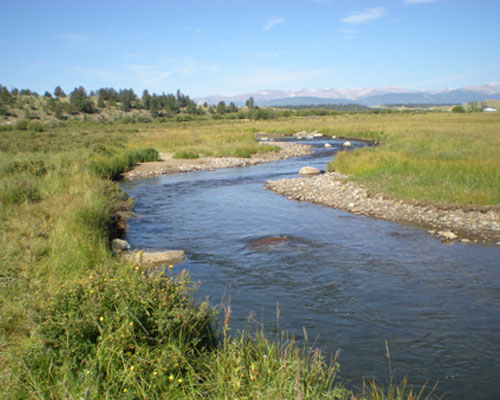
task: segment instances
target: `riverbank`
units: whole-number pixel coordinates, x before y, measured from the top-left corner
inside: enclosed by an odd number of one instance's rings
[[[200,170],[213,170],[223,168],[252,166],[258,164],[281,160],[287,158],[304,156],[312,153],[312,146],[286,142],[275,141],[271,142],[262,142],[261,145],[274,145],[280,148],[280,152],[269,152],[253,154],[250,158],[232,157],[202,157],[195,159],[185,159],[173,158],[173,154],[169,153],[160,153],[160,160],[155,162],[140,163],[135,166],[131,170],[124,173],[123,177],[128,180],[133,179],[153,177],[171,173],[190,172]]]
[[[362,185],[347,180],[347,176],[336,172],[329,172],[324,174],[310,177],[290,178],[267,182],[265,187],[292,200],[313,202],[353,213],[390,221],[413,224],[426,228],[433,235],[444,241],[460,240],[464,242],[500,243],[500,207],[458,207],[419,202],[413,202],[394,199],[384,195],[371,193]]]

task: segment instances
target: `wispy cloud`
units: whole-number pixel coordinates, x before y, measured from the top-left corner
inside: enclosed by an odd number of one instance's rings
[[[128,53],[124,55],[124,57],[129,58],[145,58],[150,57],[150,53],[145,52],[143,53]]]
[[[91,68],[84,66],[77,66],[69,67],[70,71],[79,74],[92,77],[94,78],[97,77],[108,82],[115,82],[119,81],[126,76],[121,72],[119,67],[114,66],[110,65],[111,66],[106,66]]]
[[[234,84],[238,86],[244,83],[246,89],[242,88],[241,90],[246,90],[250,88],[276,87],[280,85],[288,85],[292,84],[296,85],[297,83],[320,77],[325,77],[329,75],[330,71],[326,68],[320,69],[294,69],[272,68],[257,68],[244,73],[244,79],[239,72],[231,78]]]
[[[437,0],[404,0],[404,3],[407,4],[415,4],[428,3],[432,3],[436,1]]]
[[[358,31],[351,29],[346,28],[342,28],[338,30],[343,36],[344,39],[353,39],[357,38],[358,34]]]
[[[58,35],[58,38],[63,39],[77,41],[83,41],[87,39],[87,36],[83,35],[84,34],[70,33],[65,33],[67,34],[62,34]]]
[[[450,84],[456,83],[460,81],[471,77],[477,75],[479,71],[467,71],[469,72],[453,74],[445,76],[440,77],[435,79],[419,81],[406,83],[399,86],[410,88],[421,89],[427,89],[431,86]]]
[[[158,65],[132,64],[125,66],[126,70],[133,76],[131,78],[136,80],[144,84],[153,84],[175,75],[185,76],[204,71],[212,71],[216,70],[216,67],[203,65],[203,66],[189,58],[175,59],[169,59],[164,56]]]
[[[359,24],[364,23],[368,21],[377,19],[381,17],[385,14],[385,7],[374,7],[370,8],[357,12],[353,13],[348,16],[341,18],[341,22],[349,24]]]
[[[134,78],[140,82],[150,84],[164,79],[170,76],[175,73],[175,68],[171,68],[167,70],[163,69],[159,66],[156,66],[137,64],[126,65],[126,70],[131,73]]]
[[[183,30],[191,31],[197,33],[201,33],[202,31],[202,29],[198,27],[192,26],[185,26],[184,25]]]
[[[284,23],[286,20],[287,19],[283,17],[279,17],[277,18],[273,18],[268,21],[263,27],[262,29],[265,31],[269,31],[270,30],[275,26],[279,24]]]
[[[280,57],[289,55],[294,53],[294,51],[287,49],[281,49],[283,50],[267,51],[261,51],[249,52],[245,53],[245,55],[253,60],[257,59],[260,60],[270,60],[280,58]]]

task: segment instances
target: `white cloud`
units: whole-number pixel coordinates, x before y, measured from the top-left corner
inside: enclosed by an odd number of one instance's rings
[[[385,7],[372,7],[374,8],[369,8],[359,12],[353,13],[346,17],[341,18],[341,22],[349,24],[358,24],[362,23],[382,17],[385,13]]]
[[[87,39],[87,38],[85,35],[73,33],[65,33],[67,34],[62,34],[57,37],[59,38],[68,40],[79,41],[83,41]]]
[[[110,82],[115,82],[120,80],[124,78],[124,74],[118,68],[114,66],[105,66],[93,68],[82,66],[76,66],[72,67],[68,67],[71,71],[82,75],[89,76],[93,78],[97,77],[105,81]]]
[[[358,34],[358,31],[352,29],[342,28],[338,30],[343,36],[344,39],[353,39],[357,38]]]
[[[185,26],[184,25],[183,30],[191,31],[197,33],[201,33],[202,31],[202,29],[194,26]]]
[[[173,75],[184,76],[193,74],[204,71],[215,71],[217,67],[209,66],[203,66],[189,58],[175,59],[170,59],[166,57],[163,57],[158,65],[130,64],[125,67],[127,71],[133,75],[131,78],[136,80],[144,84],[152,84],[163,80]]]
[[[245,85],[245,89],[241,88],[240,90],[246,90],[250,88],[276,87],[285,84],[296,84],[310,79],[327,76],[330,72],[328,69],[300,69],[296,70],[273,68],[257,68],[243,74],[239,73],[231,77],[233,84],[239,87],[242,83]]]
[[[434,2],[437,0],[404,0],[404,3],[409,4],[413,4],[430,3]]]
[[[403,84],[398,86],[413,88],[428,89],[429,86],[434,86],[439,85],[450,84],[458,82],[464,79],[469,78],[476,75],[480,71],[471,71],[464,73],[459,73],[441,77],[434,79],[412,82]]]
[[[265,31],[269,31],[270,30],[275,26],[279,24],[284,23],[286,20],[286,18],[280,17],[278,18],[273,18],[266,23],[263,27],[262,29]]]

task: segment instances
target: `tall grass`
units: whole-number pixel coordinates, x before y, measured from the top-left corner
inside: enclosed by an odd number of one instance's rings
[[[134,163],[157,158],[157,149],[174,151],[193,144],[224,153],[224,148],[245,149],[256,144],[251,132],[256,128],[243,121],[238,124],[226,122],[219,124],[159,125],[152,123],[129,130],[120,125],[98,124],[61,124],[42,132],[11,130],[0,133],[0,250],[0,385],[3,397],[10,399],[81,399],[123,398],[127,399],[202,398],[219,399],[254,398],[351,399],[355,395],[335,382],[337,364],[327,362],[319,353],[297,348],[291,340],[271,340],[261,335],[244,334],[219,341],[212,310],[206,303],[194,304],[191,295],[195,288],[185,274],[165,275],[147,265],[137,267],[125,264],[110,252],[109,239],[113,236],[116,213],[126,205],[126,198],[111,179]]]
[[[473,114],[456,115],[436,114],[411,117],[406,120],[392,116],[395,121],[386,120],[385,136],[383,145],[351,152],[340,153],[328,167],[350,175],[354,179],[365,184],[373,191],[387,193],[402,199],[464,205],[500,205],[500,133],[500,119],[497,115]]]

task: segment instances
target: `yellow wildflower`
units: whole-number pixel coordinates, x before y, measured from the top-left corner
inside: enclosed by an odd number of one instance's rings
[[[170,264],[168,267],[169,269],[173,269],[174,267],[174,265]]]
[[[179,378],[177,382],[180,384],[182,384],[183,380],[182,378]]]
[[[99,319],[99,321],[102,321],[100,322],[104,321],[104,317],[102,315]]]
[[[169,381],[172,382],[174,381],[174,376],[171,374],[169,377]]]

